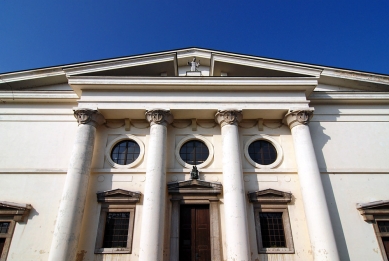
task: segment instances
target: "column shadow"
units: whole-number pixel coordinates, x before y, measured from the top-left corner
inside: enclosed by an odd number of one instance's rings
[[[345,261],[350,261],[349,251],[347,245],[337,204],[332,184],[329,176],[329,174],[321,175],[321,178],[326,198],[326,200],[335,237],[337,247],[340,258],[340,260]],[[310,126],[310,130],[316,156],[318,164],[319,170],[327,170],[327,166],[325,158],[323,151],[324,146],[331,140],[331,137],[325,134],[325,127],[319,122],[311,122]],[[336,117],[335,115],[333,121],[336,121]]]

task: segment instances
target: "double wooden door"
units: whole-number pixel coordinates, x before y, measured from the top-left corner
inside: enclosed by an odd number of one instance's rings
[[[180,210],[180,224],[179,257],[179,261],[211,261],[210,236],[210,226],[209,205],[181,205]]]

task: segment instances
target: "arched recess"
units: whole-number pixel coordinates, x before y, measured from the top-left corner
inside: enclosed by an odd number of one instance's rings
[[[209,205],[210,221],[210,233],[211,255],[211,260],[216,261],[222,261],[222,256],[221,251],[222,249],[220,233],[220,223],[219,200],[218,196],[222,191],[222,184],[218,182],[211,182],[193,179],[193,180],[180,181],[168,183],[168,190],[172,204],[171,217],[170,251],[170,261],[179,261],[179,254],[180,208],[181,205],[189,204],[193,205],[198,204],[205,204]]]

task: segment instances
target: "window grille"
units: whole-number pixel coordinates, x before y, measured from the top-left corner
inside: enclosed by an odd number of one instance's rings
[[[118,248],[122,247],[123,248],[127,247],[128,233],[130,214],[129,212],[110,212],[107,213],[105,230],[103,244],[103,248],[113,248],[117,247]]]
[[[8,229],[10,224],[9,222],[0,222],[0,233],[8,233]]]
[[[283,224],[282,213],[272,213],[259,213],[262,239],[262,243],[264,248],[269,248],[286,247],[284,228]]]

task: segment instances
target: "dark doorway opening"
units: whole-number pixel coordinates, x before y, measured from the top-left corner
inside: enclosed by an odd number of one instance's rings
[[[181,205],[180,210],[180,220],[179,261],[211,261],[210,234],[210,224],[209,205]]]

